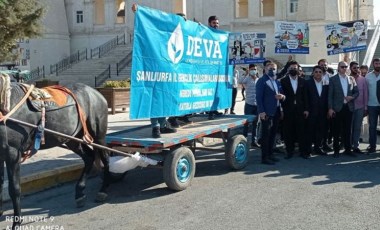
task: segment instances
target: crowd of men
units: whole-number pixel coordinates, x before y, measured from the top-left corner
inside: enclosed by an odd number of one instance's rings
[[[331,74],[328,70],[328,63],[326,59],[321,59],[313,69],[311,76],[304,76],[297,61],[291,60],[286,64],[282,71],[277,73],[277,65],[269,60],[264,63],[263,75],[258,74],[258,66],[251,64],[244,74],[239,75],[239,71],[235,68],[235,78],[246,89],[244,113],[248,115],[256,115],[257,119],[253,123],[251,147],[256,148],[260,147],[262,154],[262,163],[272,165],[279,160],[273,155],[277,133],[281,134],[281,138],[284,142],[286,151],[286,159],[292,158],[295,154],[295,147],[298,146],[298,150],[301,157],[308,159],[312,154],[325,155],[332,151],[334,157],[339,157],[341,148],[345,149],[342,153],[352,157],[365,152],[359,149],[359,143],[363,119],[368,115],[369,129],[369,145],[366,152],[371,153],[376,152],[377,126],[380,107],[380,58],[374,58],[372,62],[373,71],[368,72],[368,66],[361,66],[356,62],[347,63],[343,61],[339,62],[337,74]]]

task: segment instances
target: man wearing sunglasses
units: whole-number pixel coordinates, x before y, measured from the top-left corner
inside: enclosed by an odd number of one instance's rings
[[[359,95],[357,85],[354,78],[350,76],[348,76],[346,72],[348,67],[347,63],[342,61],[338,65],[338,74],[337,74],[330,78],[329,86],[328,101],[328,115],[331,120],[332,118],[333,130],[333,141],[334,157],[339,157],[340,143],[340,137],[344,144],[344,154],[351,156],[356,156],[351,150],[351,138],[352,116],[354,109],[354,101]]]
[[[321,149],[324,135],[325,135],[327,127],[327,119],[326,115],[328,110],[328,88],[329,86],[327,82],[323,81],[323,67],[318,65],[313,67],[312,78],[306,81],[306,87],[308,102],[307,106],[308,106],[307,110],[309,113],[309,117],[308,115],[306,130],[313,130],[313,132],[305,135],[306,139],[306,148],[309,153],[311,152],[312,144],[314,144],[314,153],[320,155],[326,155],[328,154]]]

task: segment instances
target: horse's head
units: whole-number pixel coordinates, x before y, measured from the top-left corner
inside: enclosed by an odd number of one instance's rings
[[[11,93],[10,78],[8,74],[2,73],[0,75],[0,111],[5,114],[9,112],[10,110],[10,99]]]

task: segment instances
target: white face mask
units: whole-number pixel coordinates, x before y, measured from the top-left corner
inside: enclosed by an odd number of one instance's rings
[[[249,73],[251,76],[255,76],[257,74],[257,70],[250,70]]]

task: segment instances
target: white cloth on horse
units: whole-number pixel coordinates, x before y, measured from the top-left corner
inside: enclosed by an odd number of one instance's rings
[[[10,101],[11,95],[10,78],[8,74],[2,73],[0,75],[0,110],[6,113],[8,113],[10,110]]]
[[[42,89],[38,88],[34,88],[31,93],[30,95],[31,95],[33,99],[37,100],[48,99],[52,97],[49,93]],[[28,89],[30,88],[30,85],[26,84],[21,84]]]

